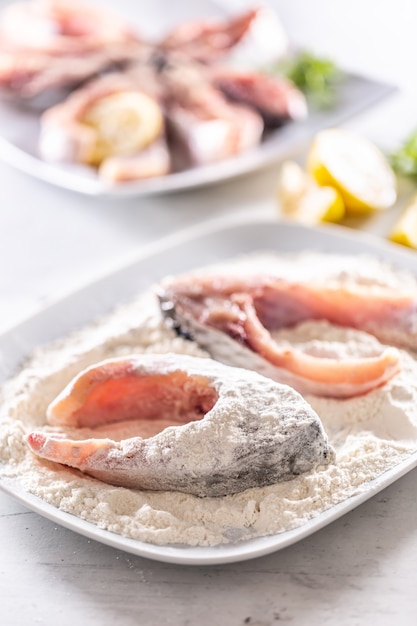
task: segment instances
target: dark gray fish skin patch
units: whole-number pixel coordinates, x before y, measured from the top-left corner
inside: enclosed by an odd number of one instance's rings
[[[178,491],[192,494],[201,497],[220,497],[241,492],[251,488],[264,487],[293,479],[320,466],[325,466],[334,462],[335,456],[317,416],[313,413],[309,416],[301,416],[299,423],[294,423],[288,428],[283,420],[283,433],[278,428],[275,437],[263,438],[263,427],[261,423],[254,437],[250,437],[246,428],[246,435],[239,437],[240,441],[234,450],[232,461],[225,463],[222,457],[222,443],[219,439],[216,446],[217,452],[213,457],[208,469],[196,466],[191,468],[184,465],[179,470],[176,462],[167,455],[164,462],[156,467],[154,461],[147,456],[145,441],[140,455],[136,459],[139,477],[132,477],[136,472],[132,464],[128,470],[118,459],[108,460],[106,468],[93,474],[102,480],[106,480],[106,470],[112,475],[112,483],[117,485],[117,474],[123,486],[129,486],[129,475],[133,478],[132,487],[160,491]],[[173,446],[171,456],[176,457],[177,451]],[[276,423],[280,421],[279,415]]]

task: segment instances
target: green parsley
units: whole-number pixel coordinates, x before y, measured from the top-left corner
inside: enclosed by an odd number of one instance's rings
[[[390,155],[391,164],[395,172],[400,175],[417,178],[417,129],[411,133],[411,134],[399,148],[397,151]]]
[[[274,73],[279,73],[284,75],[290,80],[303,92],[313,105],[319,108],[326,108],[331,106],[335,103],[336,97],[336,88],[342,77],[342,73],[331,59],[318,57],[307,51],[302,51],[294,56],[279,62],[274,68],[271,68]]]

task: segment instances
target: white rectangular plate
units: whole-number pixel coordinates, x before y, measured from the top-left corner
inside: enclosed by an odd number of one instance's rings
[[[337,101],[333,107],[323,111],[312,110],[304,122],[291,122],[270,133],[258,147],[221,162],[188,170],[157,178],[134,182],[108,185],[99,180],[94,169],[86,166],[48,163],[40,159],[38,152],[39,113],[4,102],[0,102],[0,158],[14,167],[36,178],[63,188],[93,196],[135,196],[159,194],[205,186],[233,178],[269,165],[297,152],[322,128],[338,125],[376,103],[394,91],[393,86],[356,75],[346,74],[337,91]],[[121,0],[116,8],[145,36],[160,34],[182,20],[206,17],[224,17],[228,14],[219,0],[196,0],[192,3],[184,0],[175,3],[175,10],[167,10],[166,0],[155,0],[151,3],[142,3],[140,7],[132,0]]]
[[[167,274],[177,273],[251,252],[258,251],[295,252],[306,250],[350,254],[369,253],[417,274],[417,255],[360,232],[351,232],[342,227],[306,228],[290,223],[267,220],[236,219],[218,220],[188,230],[165,239],[143,251],[135,262],[62,299],[0,336],[0,382],[12,376],[35,347],[48,343],[111,311],[115,307],[147,288]],[[73,531],[130,553],[156,560],[184,564],[211,564],[246,560],[279,550],[315,532],[359,505],[417,466],[417,452],[376,479],[366,484],[360,493],[333,507],[296,529],[271,536],[215,547],[157,546],[122,537],[59,510],[26,492],[17,480],[0,479],[0,488],[34,511]]]

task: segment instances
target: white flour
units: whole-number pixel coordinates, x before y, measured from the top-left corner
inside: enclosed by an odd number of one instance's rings
[[[105,358],[141,352],[172,352],[208,356],[194,344],[178,337],[162,323],[157,304],[152,294],[145,294],[105,319],[53,345],[38,351],[18,376],[5,385],[0,400],[0,476],[17,478],[25,489],[53,505],[110,531],[139,540],[159,544],[177,543],[206,546],[275,533],[297,527],[332,506],[367,488],[367,482],[391,468],[417,450],[417,362],[407,352],[402,352],[403,363],[402,372],[384,386],[363,396],[346,400],[336,400],[311,397],[306,398],[318,413],[337,453],[336,463],[286,482],[264,488],[254,488],[235,495],[218,498],[201,498],[181,493],[159,492],[142,492],[110,486],[73,470],[38,460],[29,450],[23,438],[26,433],[45,424],[45,411],[48,404],[81,369]],[[372,346],[364,347],[362,334],[352,331],[335,329],[327,324],[309,322],[295,331],[281,331],[280,336],[295,341],[314,341],[317,334],[323,339],[340,341],[349,354],[359,342],[364,350],[371,350]]]

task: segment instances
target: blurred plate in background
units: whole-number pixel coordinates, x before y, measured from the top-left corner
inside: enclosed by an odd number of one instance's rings
[[[87,195],[130,196],[150,195],[185,190],[224,181],[259,169],[294,155],[303,148],[316,132],[326,127],[338,125],[376,103],[394,91],[394,86],[356,75],[345,74],[338,88],[337,101],[332,107],[321,111],[312,109],[307,119],[301,122],[290,122],[269,133],[259,146],[229,159],[152,179],[113,185],[106,184],[98,178],[95,169],[82,165],[49,163],[41,160],[38,153],[39,113],[7,102],[0,102],[0,158],[14,167],[43,181]],[[229,14],[219,3],[210,0],[197,0],[192,3],[183,1],[175,3],[175,10],[167,10],[167,3],[160,0],[139,7],[131,0],[122,0],[117,7],[141,33],[150,38],[157,37],[177,23],[187,19],[195,19],[202,16],[223,17]],[[265,59],[265,49],[260,57]]]

